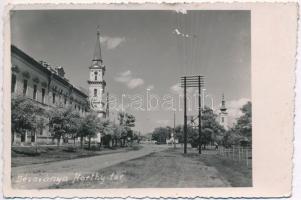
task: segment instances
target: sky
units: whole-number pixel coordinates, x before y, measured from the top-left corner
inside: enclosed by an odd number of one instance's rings
[[[173,126],[173,116],[175,111],[176,124],[183,124],[183,109],[178,109],[183,103],[177,96],[184,93],[179,86],[180,77],[186,75],[205,75],[205,100],[202,105],[211,106],[213,100],[213,107],[217,113],[221,102],[222,94],[224,94],[229,115],[229,123],[232,124],[241,113],[239,108],[251,99],[251,38],[250,11],[221,11],[210,10],[186,11],[182,12],[158,10],[72,10],[48,10],[28,11],[12,11],[11,16],[11,23],[12,43],[36,60],[44,60],[51,64],[63,66],[70,82],[84,90],[88,90],[89,67],[92,61],[96,39],[97,26],[100,27],[102,55],[106,70],[104,78],[107,83],[106,90],[112,97],[116,97],[118,104],[125,104],[124,110],[136,116],[136,125],[135,129],[145,133],[152,131],[155,127],[164,126]],[[111,107],[111,118],[117,120],[116,115],[118,111]],[[173,98],[173,106],[170,106],[170,101],[164,104],[166,97]],[[188,115],[196,115],[196,110],[188,111]],[[194,89],[187,90],[193,99]],[[156,105],[166,106],[156,109]],[[165,107],[175,107],[174,111]],[[143,107],[139,103],[143,98]],[[128,107],[127,104],[135,107]]]

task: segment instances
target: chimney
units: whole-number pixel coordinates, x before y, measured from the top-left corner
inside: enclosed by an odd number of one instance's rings
[[[63,78],[64,78],[65,72],[63,68],[64,67],[58,66],[54,68],[56,69],[54,70],[56,70],[58,75]]]

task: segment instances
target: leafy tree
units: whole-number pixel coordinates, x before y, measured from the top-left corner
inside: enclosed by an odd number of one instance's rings
[[[183,127],[182,125],[177,125],[175,128],[175,137],[178,139],[179,143],[183,143],[184,141],[184,139],[183,132],[184,134]]]
[[[83,141],[84,137],[88,137],[88,149],[91,149],[91,138],[95,136],[96,136],[97,133],[104,129],[102,126],[102,124],[99,117],[98,118],[97,113],[90,113],[84,117],[80,125],[78,133],[79,133],[81,144],[81,149],[83,146]]]
[[[237,130],[233,127],[234,128],[229,129],[225,134],[223,138],[223,146],[228,147],[230,147],[235,144],[239,144],[239,142],[243,139],[242,137]]]
[[[114,130],[112,122],[107,119],[101,118],[99,120],[99,132],[103,134],[102,139],[103,142],[105,146],[110,147],[110,142],[112,141],[114,134]]]
[[[198,146],[199,142],[198,137],[199,139],[199,135],[198,128],[195,128],[190,125],[188,125],[187,128],[187,142],[190,143],[193,148]]]
[[[166,143],[166,140],[171,138],[171,134],[173,130],[174,129],[168,126],[164,127],[161,127],[155,128],[152,134],[152,140],[154,140],[158,142],[159,143]]]
[[[202,112],[202,130],[201,141],[204,148],[205,149],[207,145],[211,143],[216,142],[220,143],[221,138],[223,137],[223,133],[225,132],[225,129],[221,126],[217,120],[217,116],[218,117],[213,111],[213,110],[207,107],[205,107]]]
[[[251,141],[252,131],[252,111],[251,106],[252,108],[251,102],[247,102],[241,109],[241,110],[243,114],[238,120],[236,125],[235,128],[238,129],[242,136],[247,137],[248,140]]]
[[[118,141],[120,142],[120,146],[122,146],[123,145],[121,139],[122,135],[125,135],[126,134],[126,130],[123,125],[114,124],[113,129],[113,134],[114,146],[117,146]]]
[[[134,131],[132,140],[136,141],[134,140],[136,140],[139,145],[140,141],[142,138],[139,131]]]
[[[43,118],[44,113],[45,115],[44,109],[40,107],[35,103],[31,100],[25,97],[17,96],[13,96],[11,102],[11,119],[12,127],[11,125],[12,131],[12,143],[14,142],[15,134],[15,133],[19,133],[24,136],[26,131],[28,131],[34,133],[36,139],[36,130],[44,126],[42,123],[45,122],[40,118]]]
[[[59,108],[52,108],[52,109],[48,111],[49,123],[50,129],[53,134],[53,138],[57,139],[57,145],[59,145],[62,138],[70,136],[74,138],[77,136],[77,130],[79,129],[79,125],[81,120],[80,116],[78,112],[73,110],[71,107],[66,108],[62,107],[57,107]]]
[[[243,141],[251,143],[252,141],[252,108],[251,110],[252,105],[251,102],[247,102],[241,109],[243,115],[237,119],[237,121],[233,127],[228,131],[223,139],[223,142],[225,146],[228,146],[234,144],[238,144],[242,142]]]
[[[217,120],[218,116],[214,113],[212,109],[205,107],[202,111],[202,125],[201,142],[203,146],[203,148],[206,148],[206,144],[207,145],[211,143],[216,142],[220,143],[223,137],[223,135],[225,131],[223,127],[221,126]],[[191,144],[193,148],[199,145],[199,134],[198,127],[193,128],[191,124],[187,124],[187,142]],[[177,125],[175,129],[175,134],[181,144],[184,142],[184,130],[183,125]]]
[[[125,131],[122,131],[121,134],[122,146],[126,145],[125,144],[126,139],[129,138],[132,140],[133,134],[132,127],[136,126],[135,125],[135,119],[134,115],[127,113],[123,112],[119,112],[118,114],[119,124],[121,127],[122,125]]]
[[[166,139],[168,138],[169,132],[167,128],[165,127],[157,127],[159,128],[155,128],[152,135],[152,140],[154,140],[161,144],[164,143],[162,144],[166,143]]]

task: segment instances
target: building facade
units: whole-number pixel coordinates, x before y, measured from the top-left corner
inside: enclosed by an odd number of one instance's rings
[[[104,79],[105,71],[106,69],[102,59],[101,48],[100,33],[101,32],[97,31],[97,37],[96,44],[91,66],[89,68],[89,73],[90,73],[88,82],[89,86],[89,101],[91,110],[97,112],[99,117],[105,117],[106,115],[106,110],[105,95],[104,97],[106,83]]]
[[[52,66],[42,61],[39,62],[34,59],[19,49],[15,46],[11,46],[11,90],[12,98],[19,96],[24,96],[31,100],[38,105],[45,109],[49,109],[52,107],[56,107],[61,106],[66,107],[70,106],[84,116],[88,108],[88,96],[79,89],[70,83],[68,79],[65,78],[65,72],[62,66]],[[49,128],[44,128],[39,130],[36,138],[42,143],[53,143],[53,138]],[[15,134],[14,143],[28,143],[35,142],[36,139],[32,136],[32,133],[26,133],[25,136],[21,135]]]
[[[228,130],[229,126],[228,128],[228,115],[226,105],[225,99],[223,94],[222,96],[222,100],[220,110],[219,117],[219,121],[221,125],[226,129],[224,130]]]

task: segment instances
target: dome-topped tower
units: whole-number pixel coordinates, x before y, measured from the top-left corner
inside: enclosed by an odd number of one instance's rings
[[[226,112],[227,110],[226,105],[225,107],[225,103],[224,94],[222,96],[222,101],[220,111],[222,112]]]
[[[90,65],[89,70],[90,76],[88,81],[89,87],[89,97],[90,107],[91,109],[99,114],[99,117],[105,117],[105,101],[104,103],[105,98],[104,96],[106,83],[103,78],[105,73],[105,66],[103,63],[101,51],[101,50],[100,32],[98,28],[97,33],[97,38],[93,57],[91,67]]]

